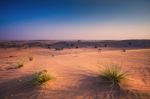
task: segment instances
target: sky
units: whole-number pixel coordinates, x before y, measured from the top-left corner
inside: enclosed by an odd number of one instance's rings
[[[150,0],[0,0],[0,40],[77,40],[79,39],[84,40],[111,40],[134,39],[150,39]]]

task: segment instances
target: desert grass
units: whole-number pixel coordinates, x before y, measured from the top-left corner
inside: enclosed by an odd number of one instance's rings
[[[99,52],[101,53],[102,51],[103,50],[99,48],[98,51]]]
[[[32,81],[34,85],[41,85],[47,82],[48,81],[53,79],[53,77],[49,74],[47,70],[42,70],[41,72],[33,74],[33,80]]]
[[[20,61],[16,63],[17,67],[15,68],[20,68],[24,66],[24,62],[22,61]]]
[[[30,62],[31,61],[33,60],[33,56],[30,56],[28,57]]]
[[[122,49],[122,52],[126,52],[126,49]]]
[[[127,79],[127,72],[123,72],[120,66],[116,65],[111,65],[113,66],[109,66],[104,69],[103,69],[101,73],[104,78],[113,85],[120,85],[122,81],[125,81],[123,80]]]

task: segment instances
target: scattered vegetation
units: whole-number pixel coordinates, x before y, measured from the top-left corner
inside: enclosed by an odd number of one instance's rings
[[[96,46],[94,46],[94,48],[99,48]]]
[[[30,56],[29,59],[29,61],[32,61],[33,60],[33,56]]]
[[[107,47],[107,44],[104,44],[104,47]]]
[[[42,70],[41,72],[33,74],[35,75],[32,76],[34,76],[33,80],[32,80],[34,85],[40,85],[48,81],[53,79],[53,77],[49,74],[47,70]]]
[[[128,42],[128,45],[131,46],[133,44],[130,42]]]
[[[55,48],[56,51],[63,50],[63,48]]]
[[[51,49],[51,45],[48,45],[48,49]]]
[[[75,44],[70,44],[71,47],[75,46],[73,45]]]
[[[80,40],[77,41],[78,43],[82,41]]]
[[[77,45],[76,48],[79,48]]]
[[[101,52],[103,50],[99,48],[98,51]]]
[[[122,68],[117,66],[113,65],[115,66],[107,67],[102,71],[102,76],[107,80],[112,83],[112,85],[120,84],[122,80],[126,79],[126,73],[125,73],[120,69]]]
[[[24,63],[22,62],[17,62],[17,68],[20,68],[24,66]]]
[[[126,52],[126,49],[122,49],[122,52]]]

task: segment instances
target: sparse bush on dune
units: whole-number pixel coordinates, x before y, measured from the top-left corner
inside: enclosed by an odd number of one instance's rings
[[[126,52],[126,49],[122,49],[122,52]]]
[[[20,61],[21,62],[17,62],[17,67],[15,68],[20,68],[24,66],[24,63]]]
[[[101,73],[102,75],[107,81],[112,83],[112,85],[120,85],[121,82],[126,79],[126,73],[122,71],[121,67],[120,67],[116,65],[111,65],[113,66],[107,67],[104,69],[103,70]]]
[[[103,50],[99,48],[98,51],[101,52]]]
[[[33,56],[30,56],[29,59],[29,61],[32,61],[33,60]]]
[[[37,73],[36,73],[33,75],[34,77],[32,81],[34,85],[40,85],[48,81],[53,79],[53,77],[49,74],[47,70],[42,70],[41,72]]]

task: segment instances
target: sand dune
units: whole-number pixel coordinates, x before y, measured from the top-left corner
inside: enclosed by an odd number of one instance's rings
[[[21,49],[11,48],[6,49],[0,49],[0,99],[149,99],[150,97],[150,49],[127,50],[126,52],[122,52],[122,50],[103,50],[100,52],[97,50],[99,49],[91,48],[65,49],[60,51],[56,51],[53,49],[37,48]],[[123,70],[128,72],[128,80],[121,85],[114,88],[113,91],[110,91],[111,87],[109,83],[104,81],[102,77],[97,74],[107,65],[111,65],[112,64],[117,64],[122,66]],[[45,69],[47,69],[50,73],[55,79],[47,82],[43,85],[39,86],[34,86],[31,84],[32,74],[39,71]],[[24,67],[16,69],[15,67],[17,61],[24,61]],[[33,57],[33,61],[29,61],[28,59],[29,55]]]

